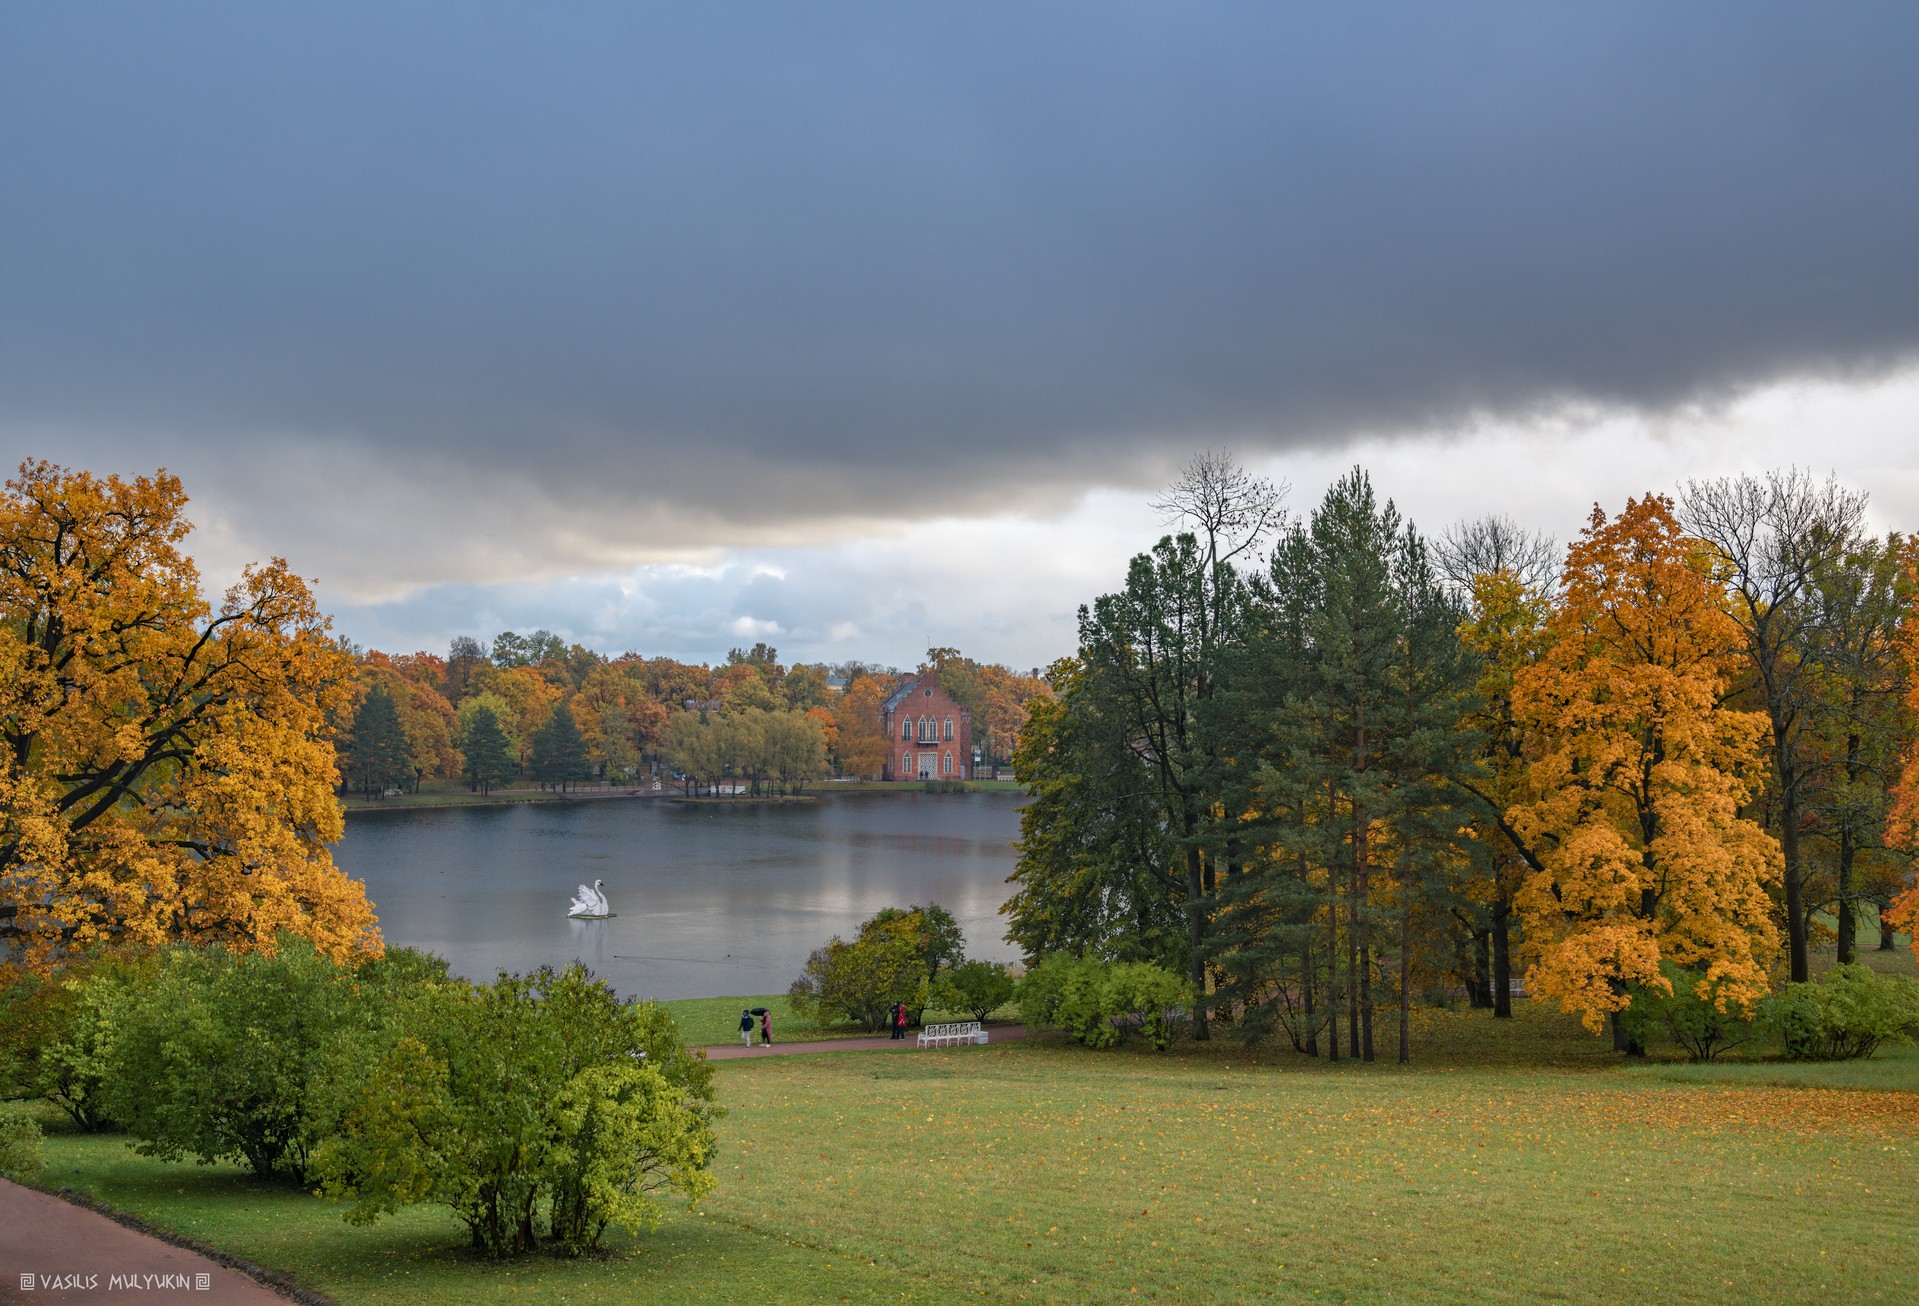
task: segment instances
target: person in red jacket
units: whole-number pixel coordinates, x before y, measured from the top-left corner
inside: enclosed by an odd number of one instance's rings
[[[760,1012],[760,1028],[762,1039],[762,1046],[772,1046],[770,1031],[770,1009]]]
[[[903,1002],[895,1004],[893,1014],[893,1039],[902,1040],[906,1037],[907,1017],[907,1011]]]

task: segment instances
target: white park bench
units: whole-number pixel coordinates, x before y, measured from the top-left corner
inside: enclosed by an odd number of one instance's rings
[[[918,1034],[918,1047],[950,1046],[964,1044],[985,1044],[989,1041],[987,1033],[978,1021],[927,1025]]]

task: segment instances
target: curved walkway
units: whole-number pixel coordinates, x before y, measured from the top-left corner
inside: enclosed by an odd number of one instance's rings
[[[81,1302],[110,1306],[178,1299],[206,1306],[285,1306],[290,1298],[202,1252],[174,1244],[76,1203],[0,1178],[0,1306],[72,1306]],[[879,1037],[779,1043],[748,1048],[736,1043],[707,1047],[706,1054],[713,1060],[814,1053],[919,1051],[915,1036],[902,1041]],[[1022,1025],[987,1026],[991,1043],[1025,1039],[1029,1031]],[[325,1300],[316,1294],[295,1292],[293,1300]],[[964,1051],[961,1047],[923,1050],[929,1054]]]
[[[710,1060],[738,1059],[752,1057],[827,1052],[922,1050],[917,1046],[917,1031],[904,1040],[896,1040],[883,1036],[799,1042],[776,1042],[770,1046],[756,1044],[750,1049],[738,1043],[709,1046],[704,1049]],[[1025,1025],[991,1025],[986,1028],[991,1043],[1021,1040],[1029,1036]],[[950,1048],[923,1049],[929,1052],[958,1051],[971,1044]]]
[[[287,1306],[288,1299],[243,1273],[198,1252],[126,1226],[93,1210],[0,1178],[0,1303],[34,1306],[81,1303],[109,1306],[179,1300],[210,1306]]]

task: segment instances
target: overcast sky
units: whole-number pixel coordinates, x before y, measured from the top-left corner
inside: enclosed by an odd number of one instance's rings
[[[1687,479],[1796,463],[1871,491],[1879,526],[1919,527],[1919,5],[1758,5],[1037,5],[17,4],[0,7],[0,454],[132,475],[163,465],[185,478],[210,579],[264,555],[287,556],[361,644],[403,651],[540,625],[598,648],[706,659],[761,637],[793,657],[913,662],[932,643],[1027,667],[1071,650],[1074,612],[1159,533],[1148,500],[1195,451],[1223,448],[1290,485],[1297,512],[1356,461],[1428,531],[1491,509],[1567,538],[1592,506]]]

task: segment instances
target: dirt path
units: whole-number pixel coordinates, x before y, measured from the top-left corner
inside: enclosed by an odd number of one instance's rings
[[[55,1303],[91,1303],[108,1306],[176,1300],[212,1306],[287,1306],[288,1299],[241,1273],[201,1254],[124,1226],[96,1212],[0,1178],[0,1303],[51,1306]]]
[[[964,1050],[960,1047],[948,1048],[918,1049],[916,1030],[904,1040],[894,1040],[884,1036],[800,1042],[776,1042],[770,1046],[755,1045],[750,1049],[736,1042],[704,1048],[710,1060],[826,1052],[876,1051],[924,1051],[929,1054]],[[1029,1033],[1023,1025],[994,1025],[986,1028],[991,1042],[996,1043],[1025,1039]]]

